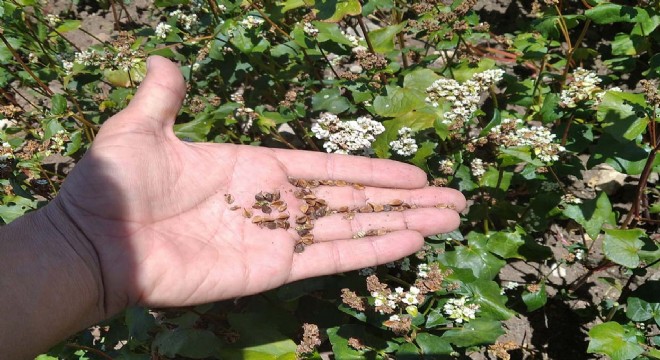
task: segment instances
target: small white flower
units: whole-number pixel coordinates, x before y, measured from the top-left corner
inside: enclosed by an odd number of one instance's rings
[[[452,319],[457,323],[467,322],[471,320],[476,318],[476,313],[479,309],[481,307],[477,304],[468,303],[466,297],[462,297],[457,299],[455,298],[449,299],[443,307],[444,312]]]
[[[248,15],[247,17],[239,22],[240,24],[241,25],[248,29],[253,29],[251,28],[257,27],[261,25],[266,21],[260,17],[257,17],[252,15]]]
[[[319,31],[312,23],[308,22],[304,22],[303,29],[304,33],[311,37],[315,37],[318,35]]]
[[[395,322],[401,321],[400,316],[395,314],[395,315],[390,316],[389,321],[397,321]]]
[[[389,144],[392,150],[403,156],[410,156],[415,154],[418,150],[418,146],[413,137],[413,133],[412,129],[408,127],[403,127],[398,131],[399,139],[390,142]]]
[[[46,16],[46,20],[51,27],[55,27],[59,25],[62,21],[62,20],[58,15],[54,14],[47,14]]]
[[[155,30],[155,34],[157,38],[165,39],[172,28],[172,26],[166,23],[162,22],[157,25],[157,26]]]
[[[473,176],[478,178],[484,175],[486,171],[485,165],[482,159],[478,158],[475,158],[470,165],[472,174]]]

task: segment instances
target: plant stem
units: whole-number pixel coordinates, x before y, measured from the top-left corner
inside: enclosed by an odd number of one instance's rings
[[[374,54],[376,53],[374,49],[370,39],[368,35],[369,35],[368,30],[366,26],[362,17],[358,16],[357,19],[358,23],[363,34],[363,36],[367,44],[367,46],[370,52]]]
[[[21,66],[37,83],[48,95],[52,96],[53,93],[48,86],[41,81],[23,61],[20,56],[13,47],[6,39],[2,33],[0,33],[0,39],[10,51],[16,60]]]
[[[620,229],[627,229],[631,224],[634,218],[639,215],[639,211],[640,203],[644,194],[645,189],[657,154],[660,149],[660,144],[657,144],[651,151],[647,160],[644,168],[640,176],[640,179],[637,186],[637,191],[632,206],[625,219]]]

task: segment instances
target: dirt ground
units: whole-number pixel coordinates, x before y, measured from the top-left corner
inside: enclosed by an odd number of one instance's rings
[[[586,353],[588,342],[587,331],[597,320],[595,306],[608,299],[617,299],[619,295],[618,287],[626,280],[620,276],[619,268],[614,267],[591,273],[579,263],[569,268],[548,262],[534,266],[520,261],[508,264],[499,275],[502,283],[514,282],[527,283],[534,282],[548,274],[546,286],[549,294],[548,304],[543,308],[528,314],[521,304],[513,305],[513,309],[528,315],[519,315],[505,322],[506,333],[498,342],[511,341],[522,348],[511,353],[513,359],[597,359],[601,357]],[[123,26],[130,27],[135,24],[150,24],[154,27],[159,21],[159,14],[149,0],[134,0],[124,7],[116,5],[115,10],[94,8],[81,0],[77,6],[69,1],[51,1],[48,10],[53,13],[73,13],[83,21],[82,28],[96,36],[97,40],[81,31],[70,32],[66,36],[83,50],[96,42],[109,40],[117,31],[116,25],[119,21]],[[489,21],[497,33],[512,32],[516,30],[517,21],[526,15],[530,6],[528,1],[500,0],[491,1],[481,0],[476,7],[483,19]],[[630,188],[622,185],[627,176],[604,167],[586,173],[583,180],[575,181],[572,187],[582,197],[593,197],[597,188],[606,189],[612,199],[627,199]],[[553,225],[553,233],[541,241],[552,248],[558,260],[569,254],[561,245],[580,240],[568,224]],[[584,280],[569,293],[558,291],[582,276]],[[486,352],[470,353],[470,358],[477,360],[495,358]],[[601,243],[596,239],[593,257],[595,263],[603,257],[597,245]],[[639,281],[660,279],[660,273],[653,271]],[[628,205],[624,202],[615,205],[624,209]],[[657,182],[657,177],[651,182]]]

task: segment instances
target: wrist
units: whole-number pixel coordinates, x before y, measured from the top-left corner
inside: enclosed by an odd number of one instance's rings
[[[45,350],[67,336],[107,317],[100,265],[93,247],[62,209],[59,201],[55,200],[44,208],[24,216],[1,228],[0,233],[0,286],[3,290],[3,295],[0,299],[0,312],[5,323],[0,329],[0,351],[3,355],[12,354],[9,358],[23,358]]]

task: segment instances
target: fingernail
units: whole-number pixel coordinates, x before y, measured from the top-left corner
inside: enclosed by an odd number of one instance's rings
[[[152,61],[152,57],[148,57],[146,61],[147,72],[149,71],[150,65]]]

